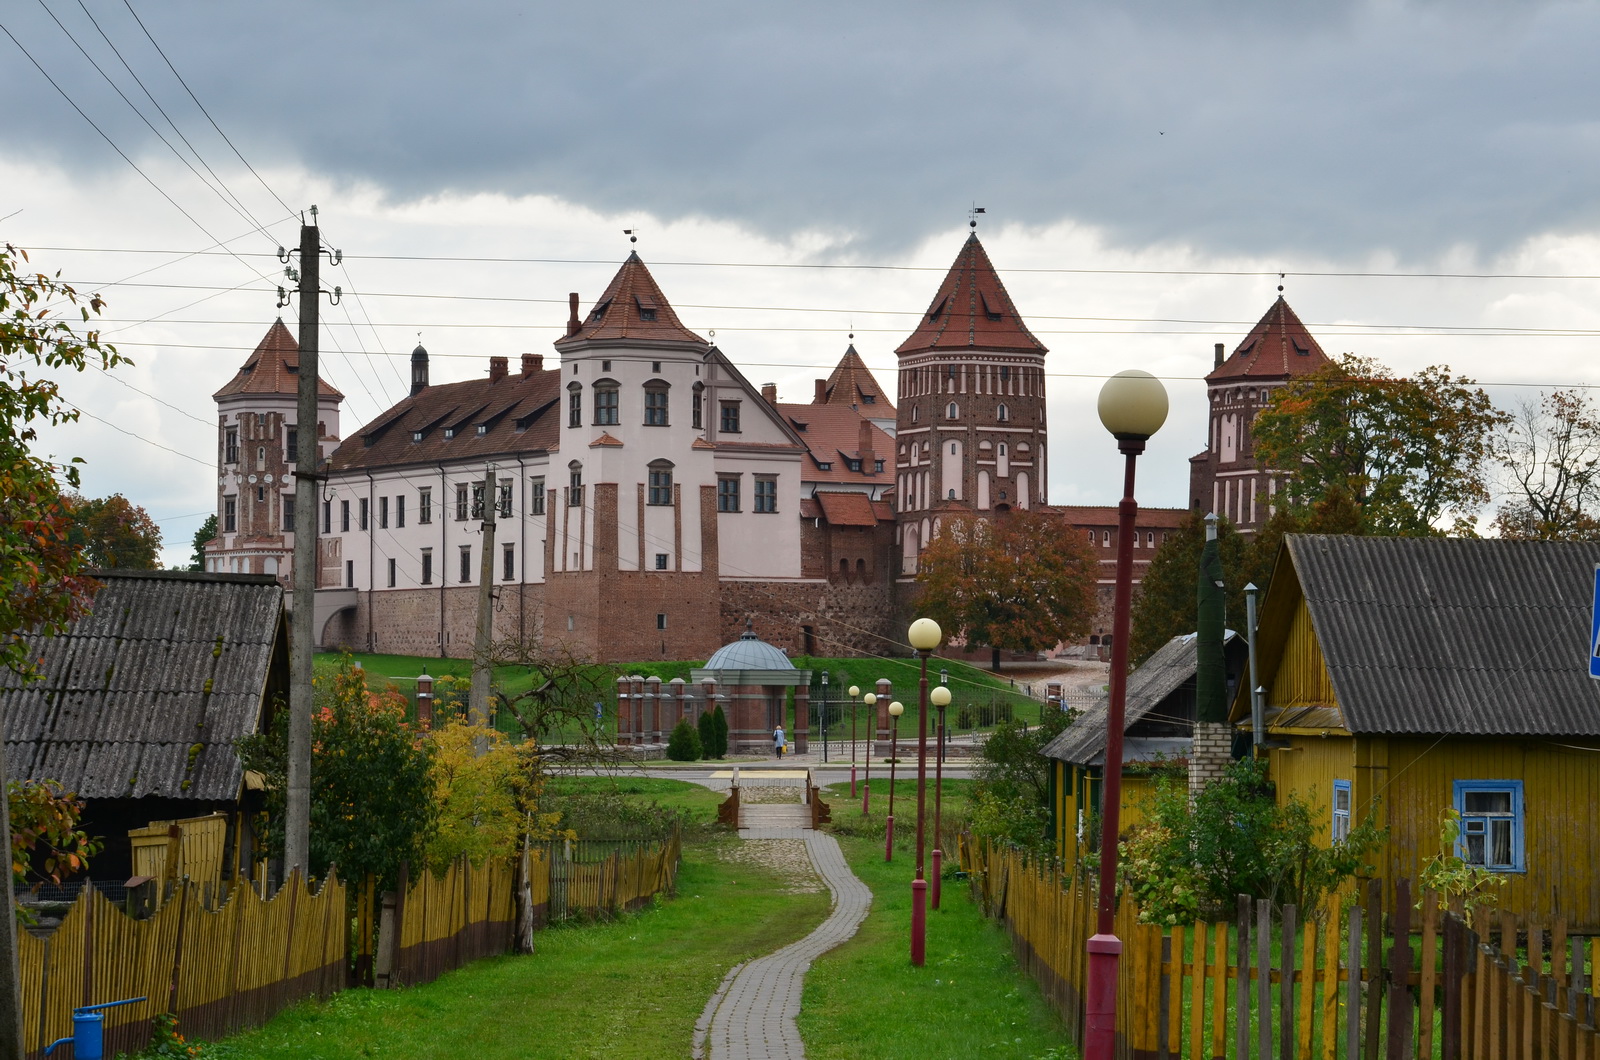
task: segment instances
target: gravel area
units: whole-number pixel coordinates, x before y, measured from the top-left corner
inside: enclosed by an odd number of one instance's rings
[[[803,803],[804,797],[803,782],[798,781],[789,786],[744,784],[740,788],[740,800],[742,804],[794,804]]]
[[[815,893],[826,889],[815,868],[805,840],[801,839],[748,839],[736,845],[727,845],[720,848],[719,857],[725,862],[756,865],[775,873],[784,881],[783,893]]]

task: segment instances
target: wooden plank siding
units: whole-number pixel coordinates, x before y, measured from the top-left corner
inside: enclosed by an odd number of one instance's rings
[[[1294,609],[1278,666],[1269,688],[1268,703],[1276,707],[1335,706],[1336,702],[1333,686],[1305,599],[1301,596]]]
[[[1100,810],[1101,770],[1053,760],[1054,782],[1054,812],[1053,827],[1057,857],[1067,864],[1075,863],[1080,854],[1078,833],[1081,810],[1085,827],[1089,817]],[[1155,780],[1146,770],[1133,771],[1125,769],[1122,780],[1121,827],[1124,832],[1146,820],[1145,808],[1155,793]]]

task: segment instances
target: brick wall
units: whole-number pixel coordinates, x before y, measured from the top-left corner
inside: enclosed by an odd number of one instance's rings
[[[1231,762],[1232,728],[1224,723],[1196,722],[1188,766],[1189,786],[1191,800],[1207,784],[1221,777]]]

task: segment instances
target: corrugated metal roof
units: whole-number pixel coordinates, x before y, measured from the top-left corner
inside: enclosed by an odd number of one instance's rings
[[[115,571],[104,574],[91,611],[59,637],[30,636],[29,645],[42,661],[40,680],[23,685],[9,671],[0,671],[8,767],[14,777],[56,780],[85,798],[160,796],[206,800],[235,798],[242,776],[233,741],[256,730],[282,625],[283,592],[274,576]]]
[[[1197,662],[1194,634],[1186,634],[1172,639],[1129,675],[1125,699],[1124,732],[1151,711],[1167,696],[1196,674]],[[1086,764],[1103,757],[1106,744],[1108,702],[1103,696],[1042,750],[1045,756],[1077,764]]]
[[[1354,733],[1381,734],[1600,736],[1600,684],[1587,676],[1592,587],[1600,543],[1289,535],[1286,541],[1346,724]]]

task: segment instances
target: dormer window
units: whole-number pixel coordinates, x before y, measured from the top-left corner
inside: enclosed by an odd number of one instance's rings
[[[488,424],[478,424],[476,428],[476,434],[479,436],[485,436],[488,432]]]
[[[640,320],[644,322],[652,322],[656,320],[656,307],[654,301],[645,296],[636,296],[635,301],[638,309]]]
[[[992,321],[1000,321],[1002,317],[999,307],[998,298],[991,304],[991,296],[985,293],[979,293],[984,307],[986,319]]]
[[[831,471],[832,467],[832,461],[818,461],[818,469],[824,471]]]
[[[590,317],[591,323],[602,319],[610,304],[610,299],[596,305],[592,311]]]
[[[928,313],[928,321],[937,321],[941,315],[948,300],[948,295],[939,299]]]
[[[848,470],[852,472],[860,472],[862,469],[862,462],[858,459],[849,459],[847,462]]]
[[[411,439],[413,443],[420,443],[424,437],[424,432],[419,430],[412,432]]]
[[[863,394],[863,403],[868,404],[875,404],[875,399],[876,395],[872,394]]]
[[[455,429],[452,427],[446,427],[443,432],[443,437],[448,440],[453,438],[455,434]]]

